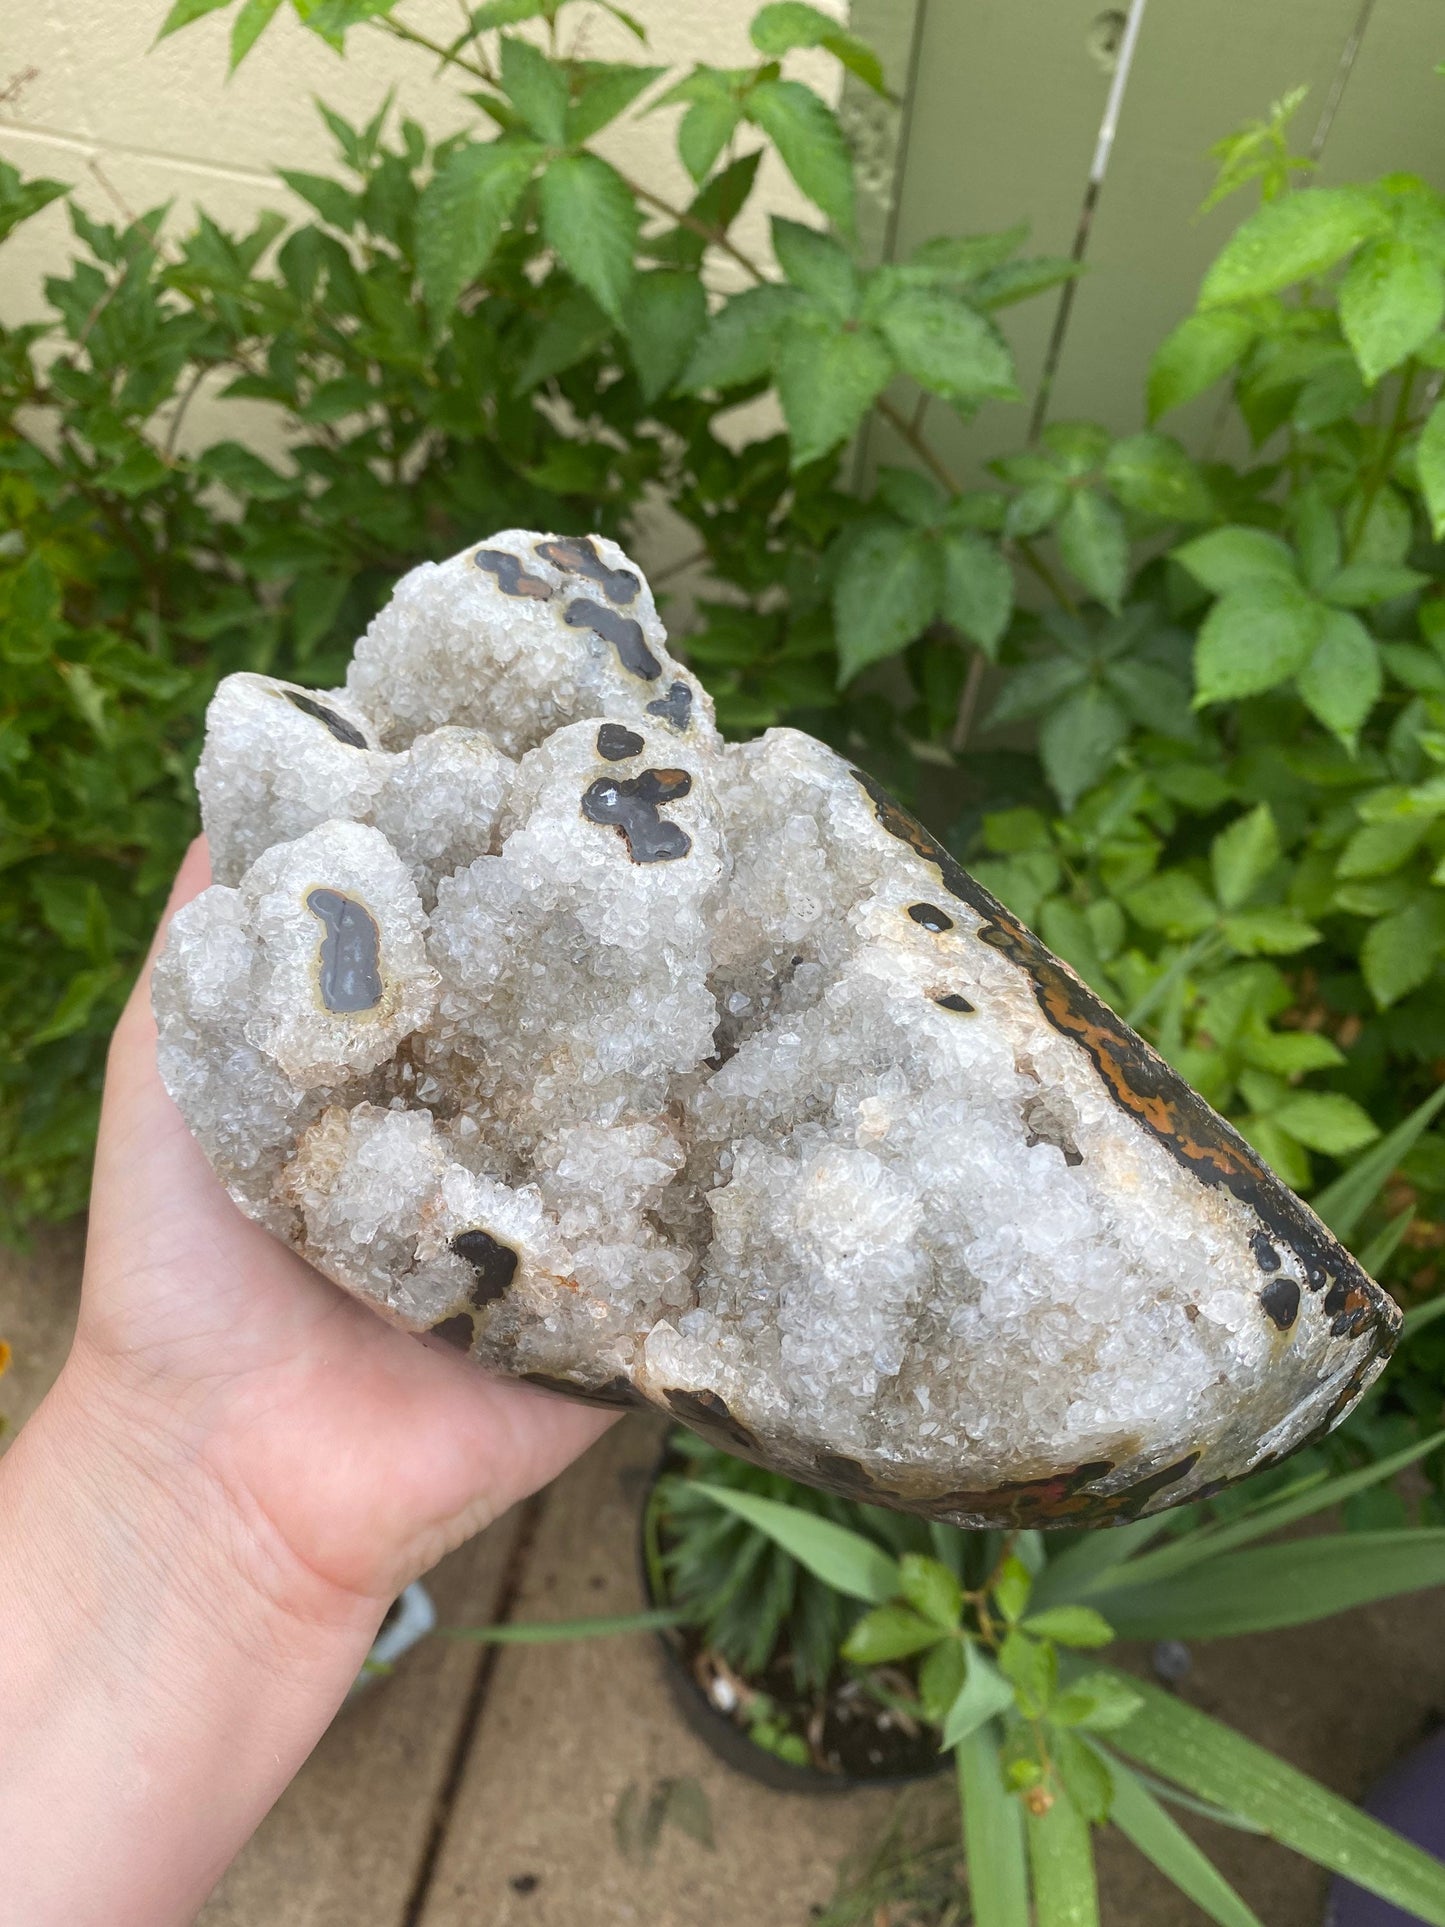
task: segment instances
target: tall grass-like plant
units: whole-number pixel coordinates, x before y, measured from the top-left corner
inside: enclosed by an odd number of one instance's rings
[[[1110,1821],[1219,1927],[1260,1927],[1256,1917],[1175,1818],[1181,1808],[1273,1839],[1427,1922],[1445,1927],[1445,1866],[1270,1753],[1157,1685],[1107,1663],[1115,1639],[1200,1640],[1302,1624],[1364,1602],[1445,1584],[1445,1531],[1438,1529],[1324,1534],[1280,1541],[1274,1534],[1387,1481],[1443,1442],[1441,1434],[1359,1472],[1328,1478],[1308,1474],[1219,1518],[1202,1508],[1090,1533],[965,1533],[933,1526],[934,1550],[890,1556],[865,1534],[816,1517],[810,1508],[706,1480],[696,1490],[862,1610],[840,1651],[857,1668],[907,1660],[917,1666],[918,1708],[954,1757],[972,1917],[977,1927],[1090,1927],[1100,1919],[1092,1833]]]

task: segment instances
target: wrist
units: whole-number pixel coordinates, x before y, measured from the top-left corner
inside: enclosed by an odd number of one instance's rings
[[[188,1919],[319,1737],[363,1660],[384,1606],[310,1574],[227,1494],[184,1435],[116,1399],[117,1386],[80,1351],[0,1464],[0,1722],[7,1740],[0,1762],[0,1838],[26,1844],[6,1873],[7,1899],[34,1926],[160,1927]]]

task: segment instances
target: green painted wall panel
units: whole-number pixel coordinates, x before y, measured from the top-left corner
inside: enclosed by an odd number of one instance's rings
[[[1125,432],[1142,421],[1142,378],[1152,347],[1191,306],[1202,270],[1247,204],[1243,196],[1199,220],[1195,213],[1211,179],[1207,146],[1298,83],[1312,90],[1296,121],[1297,145],[1308,147],[1363,0],[1149,0],[1107,179],[1090,238],[1089,271],[1077,295],[1050,411],[1054,419],[1087,414]],[[1071,245],[1109,80],[1088,42],[1101,12],[1096,0],[923,0],[916,74],[899,188],[897,251],[941,232],[979,231],[1029,219],[1038,249],[1066,253]],[[1352,178],[1403,166],[1445,185],[1445,80],[1432,72],[1445,53],[1445,9],[1438,0],[1377,0],[1326,146],[1321,180]],[[930,435],[958,471],[975,477],[987,456],[1024,439],[1025,410],[993,408],[967,426],[939,407],[930,418]],[[1006,317],[1026,386],[1037,378],[1054,311],[1048,298]],[[880,430],[869,444],[872,460],[903,459],[897,442]],[[1202,404],[1181,418],[1180,431],[1196,441],[1213,410]]]

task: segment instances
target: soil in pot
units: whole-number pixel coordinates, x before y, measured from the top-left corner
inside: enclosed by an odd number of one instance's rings
[[[943,1764],[935,1734],[916,1712],[916,1682],[908,1662],[858,1671],[837,1661],[819,1687],[802,1687],[785,1623],[765,1663],[745,1673],[727,1656],[712,1646],[701,1628],[689,1624],[658,1635],[673,1698],[687,1722],[725,1762],[770,1785],[790,1790],[839,1790],[858,1783],[889,1784],[911,1781],[937,1773]],[[661,1479],[682,1471],[697,1448],[689,1443],[686,1449],[665,1448],[650,1485],[640,1547],[643,1582],[651,1605],[674,1605],[664,1567],[674,1540],[665,1511],[654,1505],[652,1495]]]

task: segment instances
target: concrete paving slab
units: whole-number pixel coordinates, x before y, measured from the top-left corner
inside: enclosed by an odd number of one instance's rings
[[[474,1691],[485,1652],[479,1647],[432,1636],[400,1659],[393,1674],[376,1680],[361,1699],[343,1709],[302,1770],[228,1872],[199,1917],[198,1927],[402,1927],[419,1874],[434,1845],[433,1830],[444,1822],[444,1799],[454,1765],[475,1721]],[[443,1561],[426,1580],[443,1626],[490,1622],[517,1539],[520,1518],[513,1512]]]
[[[889,1811],[887,1793],[779,1795],[725,1769],[680,1721],[669,1698],[650,1635],[503,1650],[418,1927],[768,1927],[772,1922],[805,1927],[812,1907],[831,1898],[838,1861]],[[659,1427],[629,1417],[552,1489],[512,1618],[538,1620],[627,1612],[641,1606],[635,1550],[639,1493],[657,1453]],[[675,1826],[664,1827],[650,1865],[621,1851],[616,1823],[622,1802],[646,1799],[660,1780],[693,1780],[705,1798],[716,1845],[711,1850]]]

